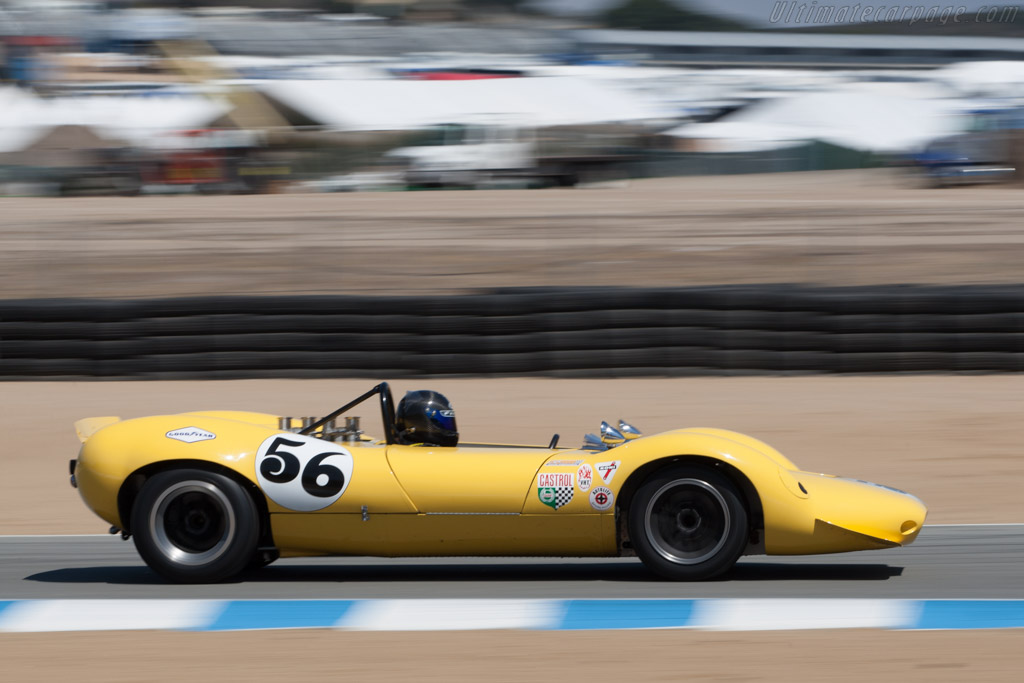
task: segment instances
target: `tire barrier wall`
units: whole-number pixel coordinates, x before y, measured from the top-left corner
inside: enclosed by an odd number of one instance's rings
[[[450,375],[535,375],[573,377],[660,376],[779,373],[1016,372],[1024,370],[1024,285],[953,287],[895,286],[836,288],[766,285],[670,289],[594,288],[529,288],[444,296],[339,296],[205,297],[141,300],[42,299],[0,301],[0,379],[49,378],[158,378],[349,377],[386,378]]]

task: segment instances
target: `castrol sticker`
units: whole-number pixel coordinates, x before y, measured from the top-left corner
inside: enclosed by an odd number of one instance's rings
[[[557,510],[570,502],[574,495],[574,481],[575,475],[571,473],[539,473],[538,478],[538,498],[545,505]]]

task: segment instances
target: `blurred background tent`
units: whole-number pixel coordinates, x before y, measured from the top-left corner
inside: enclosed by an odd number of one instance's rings
[[[664,119],[672,117],[672,111],[656,101],[587,79],[570,77],[431,81],[394,79],[321,81],[315,80],[273,80],[262,83],[259,88],[274,100],[303,113],[313,121],[342,130],[409,130],[438,124],[464,122],[488,116],[498,117],[521,126],[541,127]]]
[[[820,141],[855,150],[887,154],[906,154],[918,150],[931,140],[956,132],[962,124],[954,108],[945,101],[923,100],[866,92],[834,91],[805,93],[757,102],[713,122],[687,124],[668,131],[667,135],[694,140],[716,141],[719,151],[751,151],[769,148],[774,145],[785,148],[796,142]]]

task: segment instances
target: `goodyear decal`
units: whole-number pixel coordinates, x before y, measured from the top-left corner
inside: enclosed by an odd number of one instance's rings
[[[193,443],[202,441],[216,439],[216,434],[196,427],[186,427],[169,431],[165,434],[166,438],[172,439],[188,443]]]

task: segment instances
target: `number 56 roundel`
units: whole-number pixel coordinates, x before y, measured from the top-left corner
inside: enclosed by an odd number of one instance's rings
[[[327,507],[339,499],[349,484],[353,470],[353,459],[351,453],[336,444],[326,442],[298,434],[275,435],[264,440],[257,452],[255,460],[256,475],[260,486],[271,500],[285,508],[305,512],[315,511]]]

